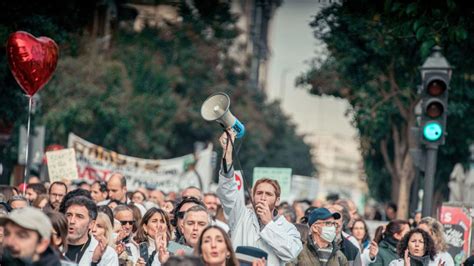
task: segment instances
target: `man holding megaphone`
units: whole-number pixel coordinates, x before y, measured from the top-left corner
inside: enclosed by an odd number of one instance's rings
[[[232,152],[236,135],[234,131],[226,129],[219,139],[220,144],[223,150],[223,163],[220,171],[219,180],[219,186],[217,192],[225,213],[228,218],[228,222],[230,229],[232,242],[234,247],[241,246],[251,246],[259,248],[268,253],[268,265],[284,265],[298,256],[302,249],[302,244],[299,233],[294,225],[290,223],[282,216],[278,216],[275,208],[279,203],[281,190],[277,181],[267,178],[258,180],[252,190],[252,204],[253,208],[247,208],[243,194],[238,191],[234,175]]]

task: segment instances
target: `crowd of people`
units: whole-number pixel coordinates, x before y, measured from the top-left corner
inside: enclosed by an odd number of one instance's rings
[[[251,201],[238,191],[234,178],[232,134],[224,134],[219,138],[224,158],[219,175],[219,183],[216,193],[205,193],[196,187],[189,187],[177,193],[164,193],[158,188],[129,191],[125,177],[119,173],[113,173],[107,181],[97,180],[91,184],[84,182],[73,185],[58,181],[49,184],[42,182],[37,178],[30,178],[26,190],[4,185],[0,186],[0,265],[130,265],[134,266],[165,265],[332,265],[456,265],[448,252],[442,225],[436,219],[429,217],[420,218],[412,222],[393,218],[387,224],[378,228],[373,239],[369,234],[369,228],[352,201],[345,199],[315,203],[313,207],[307,201],[296,201],[291,205],[280,201],[281,188],[277,181],[270,178],[259,179],[251,189]]]

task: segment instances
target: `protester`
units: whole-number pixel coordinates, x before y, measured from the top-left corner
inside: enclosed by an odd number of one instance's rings
[[[347,259],[341,251],[334,241],[336,237],[336,228],[338,224],[334,220],[340,220],[341,216],[338,212],[332,213],[327,208],[318,208],[311,212],[308,217],[308,224],[310,227],[310,234],[307,241],[297,259],[297,262],[290,264],[293,265],[299,265],[303,266],[308,265],[319,265],[332,266],[349,265]]]
[[[165,196],[163,192],[157,189],[156,189],[152,191],[151,191],[149,195],[149,201],[153,202],[158,205],[158,206],[163,207],[163,204],[165,200]]]
[[[293,208],[295,212],[297,222],[300,222],[301,220],[305,215],[305,210],[309,208],[310,207],[310,203],[305,200],[300,200],[302,201],[295,201],[293,204]]]
[[[49,196],[45,194],[41,194],[36,197],[36,199],[30,205],[41,210],[53,210],[52,206],[49,203]]]
[[[353,225],[351,229],[352,234],[357,240],[361,249],[362,250],[368,247],[371,241],[371,240],[366,222],[362,219],[356,219],[353,224]]]
[[[353,224],[351,231],[353,235],[357,240],[359,242],[359,246],[362,251],[361,258],[363,265],[368,265],[375,261],[378,251],[378,245],[375,241],[371,241],[366,222],[360,218],[356,218]]]
[[[148,258],[139,257],[138,263],[149,265],[160,263],[164,263],[167,259],[169,255],[165,247],[167,247],[168,243],[171,238],[171,227],[169,219],[166,212],[161,209],[155,208],[151,208],[146,212],[141,221],[134,239],[134,241],[140,245],[144,245],[147,249]]]
[[[119,205],[113,210],[115,219],[121,223],[121,229],[118,235],[115,240],[116,244],[116,250],[120,260],[124,262],[125,265],[128,260],[133,264],[135,264],[139,257],[139,253],[138,248],[132,240],[132,234],[136,226],[136,220],[134,219],[133,212],[131,208],[125,205]]]
[[[26,197],[31,204],[38,196],[38,195],[45,194],[47,193],[46,189],[43,184],[39,183],[32,183],[34,184],[29,184],[26,190]]]
[[[181,198],[185,198],[192,197],[197,198],[197,199],[202,201],[203,200],[203,196],[202,191],[198,188],[194,186],[192,186],[185,188],[181,193]]]
[[[103,235],[99,241],[89,235],[89,230],[91,230],[97,217],[97,207],[91,199],[83,196],[78,196],[67,200],[65,205],[66,215],[68,222],[68,234],[67,239],[69,243],[65,255],[71,261],[80,265],[97,265],[101,266],[110,265],[118,265],[118,258],[116,253],[112,248],[107,245],[107,239]]]
[[[108,216],[104,213],[99,211],[97,216],[96,221],[91,231],[91,233],[96,239],[100,241],[101,237],[105,237],[107,241],[107,243],[110,247],[115,248],[115,242],[113,236],[113,228],[110,220]]]
[[[66,217],[63,214],[56,211],[49,211],[45,213],[51,221],[52,227],[51,239],[50,243],[55,249],[58,254],[61,254],[62,259],[62,253],[65,253],[67,250],[67,241],[68,225]]]
[[[95,181],[91,186],[90,193],[91,191],[91,196],[93,200],[96,204],[100,206],[105,205],[108,203],[107,198],[108,198],[107,185],[105,182],[101,181]]]
[[[197,245],[197,252],[199,256],[201,256],[206,266],[207,265],[237,266],[240,265],[236,258],[234,250],[231,242],[229,237],[225,231],[221,227],[214,225],[212,225],[205,228],[202,232]]]
[[[377,233],[374,237],[374,241],[378,244],[379,250],[375,261],[369,265],[384,266],[389,264],[390,262],[399,258],[397,252],[397,246],[399,242],[403,237],[410,229],[408,221],[400,220],[393,220],[387,224],[384,230],[382,226],[377,229]]]
[[[126,197],[127,189],[126,179],[122,174],[118,173],[113,173],[107,183],[107,188],[109,199],[118,201],[121,203],[126,204],[130,203],[130,200]]]
[[[210,192],[204,194],[204,204],[206,205],[207,209],[211,216],[213,221],[213,223],[222,228],[225,232],[229,232],[229,228],[227,224],[217,219],[216,218],[217,210],[220,204],[217,194]]]
[[[434,242],[436,250],[436,254],[435,261],[439,261],[439,260],[443,261],[447,265],[454,265],[454,261],[451,255],[447,251],[448,247],[446,242],[445,237],[443,226],[439,221],[431,217],[424,217],[418,222],[418,227],[428,233],[432,238]]]
[[[397,213],[397,209],[398,209],[396,204],[392,202],[391,202],[386,205],[385,210],[386,219],[387,221],[391,221],[395,219],[396,219]]]
[[[397,253],[400,258],[391,262],[388,266],[403,266],[412,265],[435,266],[444,265],[444,262],[439,261],[439,263],[434,260],[436,255],[436,251],[435,244],[429,234],[421,229],[417,228],[411,230],[401,239],[397,249]]]
[[[49,202],[54,210],[59,210],[59,206],[67,192],[67,185],[64,183],[59,181],[55,181],[57,182],[54,182],[50,185],[48,193],[49,197]]]
[[[187,197],[189,198],[184,198],[176,207],[173,212],[173,215],[174,219],[170,221],[172,225],[175,226],[175,237],[177,242],[181,244],[184,244],[184,239],[182,234],[183,220],[185,212],[190,208],[197,205],[205,206],[204,203],[196,198],[192,197]]]
[[[4,202],[8,202],[12,197],[17,195],[19,194],[17,189],[14,187],[6,185],[0,185],[0,194],[4,196]]]
[[[184,244],[196,250],[197,244],[200,237],[204,228],[211,224],[212,220],[206,208],[200,205],[196,205],[188,209],[184,215],[181,231],[182,230],[183,235],[184,239]]]
[[[8,205],[13,209],[17,209],[26,207],[29,205],[28,200],[24,197],[20,195],[18,195],[11,197],[12,198],[8,201]]]
[[[59,257],[50,246],[50,241],[52,224],[47,216],[41,211],[32,207],[24,207],[24,208],[13,210],[9,216],[0,217],[0,225],[4,227],[3,254],[0,263],[2,265],[27,265],[56,266],[61,265]]]
[[[347,259],[350,265],[355,265],[357,266],[362,265],[361,252],[359,244],[355,238],[351,235],[347,234],[344,230],[347,226],[350,220],[350,215],[347,209],[342,206],[337,204],[333,204],[327,208],[332,212],[336,212],[341,215],[341,219],[335,221],[338,225],[336,228],[336,238],[335,242],[338,246],[341,251]]]
[[[131,201],[134,203],[140,204],[144,204],[142,203],[147,200],[147,198],[145,194],[141,191],[140,191],[136,190],[138,191],[133,192]]]
[[[248,209],[245,205],[244,195],[237,188],[237,183],[234,178],[234,173],[232,157],[233,143],[235,135],[226,131],[221,136],[219,140],[223,151],[223,161],[219,177],[219,184],[217,193],[228,219],[234,246],[253,246],[261,249],[268,253],[268,265],[282,265],[296,258],[302,249],[302,245],[299,234],[294,225],[288,223],[284,217],[278,216],[274,216],[275,208],[279,203],[281,190],[277,181],[270,179],[259,179],[254,186],[252,193],[253,201],[255,205],[255,209]]]

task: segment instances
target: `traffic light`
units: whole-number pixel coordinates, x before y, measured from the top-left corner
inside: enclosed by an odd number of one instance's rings
[[[428,144],[443,145],[445,141],[448,104],[449,77],[448,73],[435,70],[429,70],[424,73],[422,84],[421,105],[422,103],[421,124],[421,142],[426,145]]]

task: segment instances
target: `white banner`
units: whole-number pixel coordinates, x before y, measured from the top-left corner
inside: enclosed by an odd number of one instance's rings
[[[163,160],[143,159],[119,154],[89,142],[71,133],[70,132],[68,142],[68,147],[75,149],[79,176],[81,178],[95,180],[108,180],[112,173],[117,172],[122,174],[126,177],[128,190],[133,190],[139,187],[148,187],[160,189],[165,192],[178,191],[186,187],[191,186],[201,187],[203,191],[207,191],[211,180],[213,171],[211,166],[212,148],[212,144],[195,156],[191,154],[176,158]]]

